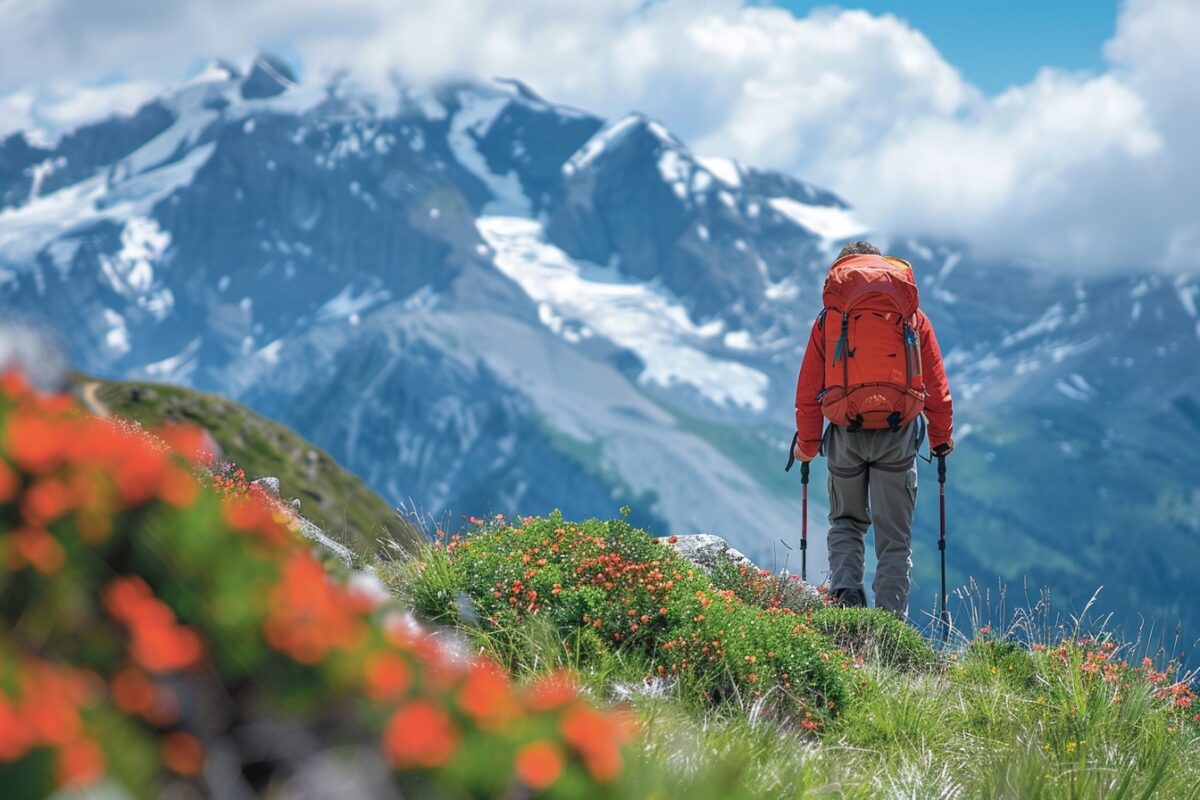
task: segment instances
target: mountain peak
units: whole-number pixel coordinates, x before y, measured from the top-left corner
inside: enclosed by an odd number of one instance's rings
[[[242,97],[246,99],[260,99],[279,95],[297,83],[296,76],[288,64],[280,57],[270,54],[259,54],[253,63],[247,76],[242,84],[241,91]]]

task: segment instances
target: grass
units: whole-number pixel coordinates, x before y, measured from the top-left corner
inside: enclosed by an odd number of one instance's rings
[[[110,382],[79,375],[76,382],[80,390],[95,382],[95,398],[112,414],[151,427],[167,422],[193,423],[206,429],[221,447],[224,457],[243,469],[249,478],[272,476],[279,478],[283,498],[300,498],[302,514],[331,536],[347,544],[356,554],[373,554],[381,540],[392,541],[407,551],[414,551],[426,537],[355,476],[322,451],[288,428],[261,416],[225,398],[181,387],[143,382]]]
[[[537,519],[513,527],[491,520],[449,546],[429,546],[412,559],[385,564],[383,575],[422,617],[456,628],[473,645],[525,676],[565,665],[598,698],[628,703],[642,726],[637,755],[620,779],[619,797],[776,798],[827,796],[843,798],[1200,798],[1200,703],[1192,692],[1192,679],[1139,659],[1137,646],[1044,625],[1040,642],[1027,628],[1003,636],[982,625],[975,636],[938,653],[915,630],[881,611],[814,605],[814,594],[775,576],[731,565],[688,577],[686,590],[732,594],[744,610],[735,621],[751,630],[781,616],[805,622],[798,637],[814,648],[839,683],[840,699],[834,712],[816,715],[810,705],[790,706],[773,703],[771,691],[749,692],[744,671],[732,677],[707,670],[660,679],[656,647],[675,638],[669,633],[639,647],[613,641],[607,621],[598,628],[583,622],[582,610],[548,604],[527,614],[496,615],[494,581],[483,575],[528,552],[519,537],[544,533]],[[604,539],[626,562],[646,558],[675,566],[665,548],[619,520],[575,526],[552,517],[545,530],[576,527]],[[578,577],[572,568],[551,576],[564,590]],[[773,640],[759,629],[748,631],[760,643]],[[823,680],[819,670],[805,680]]]

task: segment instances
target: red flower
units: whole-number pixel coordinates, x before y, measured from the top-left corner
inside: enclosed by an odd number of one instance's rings
[[[548,741],[540,740],[525,746],[518,752],[516,762],[516,771],[519,778],[528,786],[537,791],[545,790],[554,784],[560,776],[563,768],[563,760],[560,748]]]
[[[566,741],[580,754],[585,766],[594,779],[601,782],[610,782],[618,776],[621,766],[619,743],[623,737],[622,731],[614,719],[596,710],[581,704],[574,704],[564,713],[561,723],[561,730]]]
[[[94,784],[104,774],[105,762],[103,752],[96,742],[85,738],[81,738],[61,748],[59,752],[56,773],[59,784],[65,787],[78,789]]]
[[[411,670],[405,658],[395,653],[382,653],[371,656],[368,660],[365,668],[366,690],[369,697],[376,700],[393,700],[403,695],[411,685]]]
[[[199,774],[204,764],[205,756],[203,746],[194,736],[186,732],[179,731],[168,734],[164,737],[161,746],[161,755],[163,763],[167,768],[179,774],[190,777]]]
[[[394,765],[400,768],[418,767],[423,768],[434,768],[444,765],[453,755],[460,738],[460,733],[444,710],[427,700],[414,700],[395,712],[388,723],[384,735],[384,745],[385,753]]]
[[[458,705],[474,718],[481,728],[492,730],[501,729],[519,714],[519,709],[513,697],[509,680],[499,667],[487,661],[478,661],[471,665],[464,683],[458,694]]]

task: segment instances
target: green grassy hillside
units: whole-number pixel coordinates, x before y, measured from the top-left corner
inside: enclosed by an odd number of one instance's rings
[[[380,573],[417,614],[432,623],[456,627],[472,644],[526,678],[566,666],[597,696],[625,702],[639,723],[639,755],[620,778],[617,795],[632,798],[750,799],[818,797],[861,798],[1200,798],[1200,707],[1193,676],[1142,646],[1073,625],[1032,625],[1017,612],[1002,629],[983,626],[939,651],[885,611],[828,607],[821,596],[789,579],[730,563],[707,573],[685,562],[670,547],[621,520],[572,523],[555,514],[545,518],[480,521],[466,534],[425,546],[413,560],[381,565]]]
[[[390,539],[411,550],[424,538],[421,532],[397,515],[390,505],[324,452],[285,426],[260,416],[229,399],[176,386],[138,382],[110,382],[79,375],[75,384],[88,405],[149,427],[166,422],[192,423],[205,427],[221,447],[224,457],[244,470],[249,479],[270,475],[279,478],[283,498],[300,498],[302,514],[331,535],[364,554],[377,550],[379,539]]]

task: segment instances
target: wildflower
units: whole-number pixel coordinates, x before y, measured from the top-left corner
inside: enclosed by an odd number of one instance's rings
[[[621,761],[618,744],[621,733],[614,721],[602,713],[581,704],[572,705],[564,714],[561,723],[561,730],[565,739],[582,757],[585,767],[595,780],[607,783],[615,779],[620,771]]]
[[[414,700],[397,710],[388,722],[384,736],[384,750],[391,762],[398,768],[420,767],[425,768],[434,768],[442,766],[452,757],[460,739],[460,733],[444,710],[427,700]]]
[[[404,694],[411,685],[411,672],[407,659],[395,653],[378,653],[368,659],[365,668],[365,677],[366,691],[369,697],[375,700],[393,700]]]
[[[519,714],[519,709],[512,695],[508,678],[496,665],[482,660],[473,664],[470,668],[465,682],[458,694],[458,705],[474,718],[482,729],[500,730]]]
[[[59,752],[56,770],[56,776],[60,785],[68,788],[77,789],[89,786],[97,782],[105,771],[105,762],[102,750],[92,739],[80,738],[64,746]]]
[[[56,574],[65,562],[65,552],[60,542],[43,528],[35,527],[25,527],[10,536],[5,561],[6,566],[12,569],[20,569],[27,565],[33,566],[40,574],[47,575]]]
[[[138,669],[130,667],[122,670],[113,677],[110,686],[110,690],[114,703],[124,712],[130,714],[143,715],[151,709],[154,703],[156,692],[154,684],[145,673]]]
[[[516,759],[516,772],[521,781],[534,790],[541,791],[547,789],[557,781],[563,769],[563,761],[561,750],[550,741],[540,740],[521,747]]]
[[[181,775],[192,776],[199,774],[202,769],[205,757],[203,746],[193,735],[182,731],[177,731],[164,736],[161,746],[161,757],[164,765],[169,769]]]
[[[104,603],[113,617],[127,626],[132,634],[130,653],[139,664],[151,672],[166,672],[182,670],[195,665],[203,655],[203,646],[197,634],[191,629],[176,623],[173,611],[154,596],[149,586],[140,577],[131,576],[116,579],[109,583],[104,593]]]
[[[265,638],[271,646],[286,653],[301,663],[318,663],[331,649],[347,647],[360,639],[364,632],[362,614],[368,608],[368,604],[330,581],[321,563],[308,553],[296,553],[284,565],[280,583],[273,589],[269,598],[270,612],[264,627]]]

